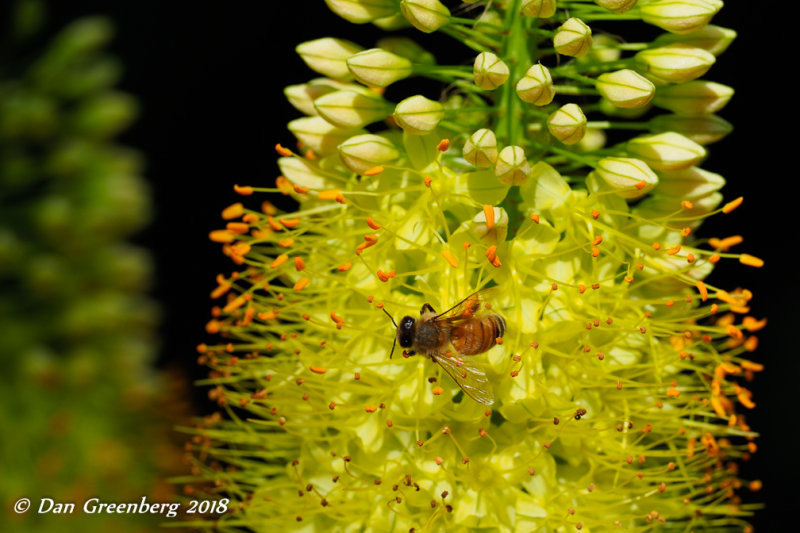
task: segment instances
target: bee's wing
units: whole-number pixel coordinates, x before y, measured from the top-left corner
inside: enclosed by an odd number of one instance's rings
[[[490,383],[486,376],[485,372],[467,357],[460,357],[456,355],[449,356],[444,353],[434,353],[429,355],[434,362],[438,363],[443,370],[454,380],[465,393],[474,400],[484,405],[492,405],[494,401],[492,388]]]
[[[480,312],[481,308],[487,300],[487,296],[491,295],[493,291],[492,287],[474,292],[449,309],[435,316],[432,320],[438,320],[450,322],[455,322],[466,319],[472,318],[475,314]]]

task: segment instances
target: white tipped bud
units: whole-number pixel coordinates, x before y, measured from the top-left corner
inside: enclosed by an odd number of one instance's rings
[[[450,18],[450,10],[438,0],[402,0],[401,5],[401,10],[404,17],[415,27],[419,30],[426,33],[430,33],[435,31],[449,22]]]
[[[308,83],[309,84],[303,84],[287,86],[284,90],[284,94],[289,102],[298,110],[307,115],[318,115],[314,105],[314,100],[323,95],[337,90],[332,87],[324,85],[316,85]]]
[[[363,48],[352,42],[340,39],[330,38],[323,38],[301,43],[295,50],[312,70],[329,77],[338,79],[351,77],[346,62],[347,58],[363,50]]]
[[[721,175],[707,171],[698,167],[692,167],[678,172],[667,172],[661,173],[658,194],[671,197],[683,199],[694,200],[708,196],[720,190],[725,184],[725,180]]]
[[[596,80],[596,88],[604,97],[616,107],[625,108],[637,108],[647,105],[652,99],[656,91],[654,84],[633,70],[624,69],[614,72],[601,74]]]
[[[400,154],[397,148],[386,138],[371,134],[362,134],[350,138],[337,147],[342,163],[354,172],[361,174],[374,167],[393,162],[398,159]]]
[[[484,128],[476,131],[468,138],[464,145],[462,153],[464,158],[471,164],[480,168],[486,168],[495,164],[498,156],[497,143],[495,134],[492,130]]]
[[[416,95],[405,99],[396,105],[393,117],[402,129],[410,133],[420,135],[427,134],[434,130],[444,116],[444,109],[441,103],[428,99],[421,95]]]
[[[495,167],[495,174],[500,181],[507,185],[520,185],[526,182],[531,172],[531,168],[526,158],[523,148],[516,146],[506,146],[498,155]]]
[[[607,157],[599,161],[593,173],[597,175],[615,191],[617,195],[626,198],[637,198],[652,190],[658,183],[658,177],[646,163],[638,159],[618,157]]]
[[[677,114],[692,116],[715,113],[722,109],[727,104],[734,94],[734,88],[714,82],[699,80],[683,84],[663,87],[658,88],[653,103],[657,106],[672,111]]]
[[[723,2],[719,0],[654,0],[644,4],[640,8],[641,17],[646,22],[673,33],[687,33],[701,29],[708,24],[713,17],[723,7]]]
[[[539,106],[543,106],[549,104],[553,100],[555,93],[553,81],[549,70],[543,65],[539,64],[535,64],[528,69],[524,77],[520,79],[516,86],[516,92],[520,99],[526,102]]]
[[[656,133],[672,131],[682,135],[701,145],[711,144],[720,140],[732,132],[733,126],[727,121],[716,115],[687,116],[674,114],[665,114],[652,118],[649,123],[650,131]]]
[[[475,84],[482,89],[487,90],[493,90],[506,82],[509,76],[509,68],[499,57],[490,52],[482,52],[475,59],[473,72]]]
[[[590,50],[592,43],[592,33],[590,27],[578,18],[573,17],[569,19],[556,30],[553,41],[556,52],[563,55],[578,57],[585,55]]]
[[[338,146],[354,134],[354,130],[337,128],[323,118],[318,116],[312,117],[304,117],[289,122],[288,128],[304,146],[321,155],[326,155],[335,152]]]
[[[391,16],[397,12],[397,6],[395,0],[324,0],[331,10],[341,17],[349,21],[357,24],[370,22],[377,19]]]
[[[412,65],[409,60],[379,48],[375,48],[360,52],[348,58],[346,62],[348,69],[356,80],[368,86],[375,87],[385,87],[401,79],[408,77],[412,72]]]
[[[385,119],[391,113],[391,107],[385,100],[376,96],[369,96],[365,94],[353,91],[336,91],[317,98],[314,102],[315,108],[320,116],[335,126],[346,129],[356,129],[361,128],[371,123]]]
[[[715,61],[715,57],[705,50],[680,43],[641,51],[635,55],[636,64],[640,70],[660,80],[672,83],[684,83],[695,79],[706,73]]]
[[[674,132],[666,132],[658,134],[638,137],[628,141],[626,148],[627,152],[636,158],[642,160],[650,167],[658,171],[675,171],[689,168],[704,159],[707,151],[700,145],[684,136]]]
[[[628,11],[637,5],[638,0],[594,0],[596,4],[607,9],[616,13],[623,13]]]
[[[714,25],[708,25],[699,30],[685,34],[678,34],[666,33],[661,35],[654,40],[654,44],[663,45],[677,43],[681,43],[703,49],[711,53],[715,56],[718,56],[724,52],[737,36],[737,34],[734,30]]]
[[[556,0],[522,0],[521,6],[521,10],[523,14],[530,17],[545,18],[552,17],[555,13],[557,8],[557,4]]]
[[[570,145],[578,143],[583,137],[586,131],[587,120],[581,108],[574,103],[570,103],[563,106],[549,116],[547,120],[547,127],[551,134],[565,144]]]

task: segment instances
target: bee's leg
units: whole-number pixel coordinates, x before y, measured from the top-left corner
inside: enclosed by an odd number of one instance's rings
[[[427,311],[435,314],[435,311],[430,304],[426,303],[422,306],[422,307],[420,311],[420,315],[424,314]]]

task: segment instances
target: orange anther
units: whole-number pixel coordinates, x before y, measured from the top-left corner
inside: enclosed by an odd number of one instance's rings
[[[443,152],[447,151],[450,145],[450,143],[449,139],[442,139],[437,146],[437,150]]]
[[[582,285],[582,283],[578,285],[578,288],[580,294],[586,293],[585,292],[587,288],[583,283]]]
[[[749,331],[753,332],[761,329],[766,326],[768,320],[764,319],[757,321],[754,317],[749,316],[745,316],[742,322],[743,326]]]
[[[244,209],[243,204],[239,203],[235,203],[225,208],[222,212],[222,219],[229,220],[237,218],[244,214]]]
[[[675,244],[673,247],[666,251],[667,255],[674,255],[681,251],[681,247],[679,244]]]
[[[747,254],[741,254],[739,257],[739,262],[745,265],[754,267],[759,268],[764,265],[764,261],[757,257]]]
[[[214,230],[209,233],[209,239],[214,242],[225,243],[229,243],[234,242],[235,238],[233,234],[226,230]]]
[[[591,216],[596,220],[599,218],[600,213],[597,209],[593,209],[591,212]]]
[[[315,373],[318,374],[324,374],[327,372],[327,368],[326,368],[322,366],[318,366],[310,365],[309,368],[310,371]]]
[[[267,222],[273,231],[281,231],[284,229],[282,225],[277,222],[272,216],[268,216]]]
[[[287,261],[289,258],[287,254],[282,254],[275,258],[275,259],[270,265],[271,269],[277,268]]]
[[[709,238],[709,245],[717,250],[725,252],[729,250],[730,248],[743,242],[743,237],[739,235],[734,235],[722,239],[714,238]]]
[[[442,255],[450,265],[454,268],[458,268],[459,264],[459,263],[455,255],[448,250],[442,251]]]
[[[379,174],[383,172],[385,167],[381,166],[375,166],[365,171],[363,175],[366,176],[374,176]]]
[[[535,213],[530,215],[530,219],[535,223],[538,224],[540,223],[540,216],[537,214]]]
[[[275,149],[278,154],[282,156],[287,157],[292,155],[292,152],[288,149],[284,147],[280,144],[275,144]]]
[[[295,241],[291,238],[287,238],[278,242],[278,245],[281,247],[287,248],[291,246]]]
[[[647,186],[647,182],[646,180],[642,180],[634,185],[639,190],[641,190]]]
[[[681,202],[681,207],[686,210],[689,210],[693,208],[693,203],[687,200],[685,200]]]
[[[351,263],[347,262],[342,264],[337,267],[337,270],[341,272],[344,272],[350,269],[352,265]]]
[[[279,218],[279,222],[285,227],[288,229],[292,229],[296,227],[299,223],[299,219],[289,219]]]
[[[591,251],[591,255],[595,258],[599,256],[600,252],[599,248],[593,247]]]
[[[302,186],[295,184],[293,187],[296,193],[300,194],[304,194],[308,193],[310,189],[307,187]]]
[[[294,259],[295,264],[297,271],[301,271],[306,268],[304,267],[306,266],[303,260],[300,256],[296,256]]]
[[[702,301],[706,301],[708,298],[708,291],[703,281],[696,281],[696,286],[701,296]]]
[[[431,186],[432,179],[430,176],[426,176],[424,179],[424,183],[426,187],[430,188]]]
[[[241,222],[229,222],[226,226],[227,230],[234,234],[246,234],[249,230],[249,225]]]
[[[377,230],[381,228],[381,225],[376,222],[371,218],[373,217],[367,217],[366,221],[369,227],[374,230]]]
[[[680,392],[677,388],[673,387],[670,387],[667,392],[667,396],[672,397],[676,397],[680,396]]]
[[[235,192],[238,194],[243,195],[252,195],[254,191],[252,187],[250,186],[244,186],[234,185],[233,187]]]
[[[686,227],[682,229],[680,233],[682,237],[686,237],[690,235],[692,230],[691,229],[690,227]]]
[[[725,204],[722,209],[723,213],[727,214],[731,212],[741,205],[743,201],[743,196]]]
[[[483,205],[483,210],[486,222],[487,228],[491,230],[495,225],[495,215],[493,206],[489,205]]]
[[[444,390],[442,387],[438,386],[437,386],[432,389],[432,393],[435,395],[441,395]]]
[[[373,412],[377,411],[378,407],[373,405],[369,405],[365,407],[365,411],[368,413],[373,413]]]
[[[601,243],[603,242],[603,237],[598,235],[593,239],[591,243],[593,246],[597,246]]]
[[[339,195],[341,195],[341,190],[325,190],[318,193],[318,197],[323,200],[336,200]]]
[[[656,250],[660,250],[661,248],[661,247],[660,243],[656,242],[655,241],[652,245],[652,248]]]

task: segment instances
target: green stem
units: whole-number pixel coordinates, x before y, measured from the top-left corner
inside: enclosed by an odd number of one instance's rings
[[[520,79],[532,62],[531,58],[535,52],[535,40],[528,40],[529,34],[526,27],[525,20],[520,14],[520,6],[521,0],[513,0],[509,3],[506,13],[506,25],[508,32],[501,51],[502,57],[509,67],[510,72],[509,81],[502,86],[499,102],[504,109],[499,115],[496,132],[507,145],[516,145],[524,132],[522,117],[523,113],[522,102],[516,93],[516,87],[515,80]]]

